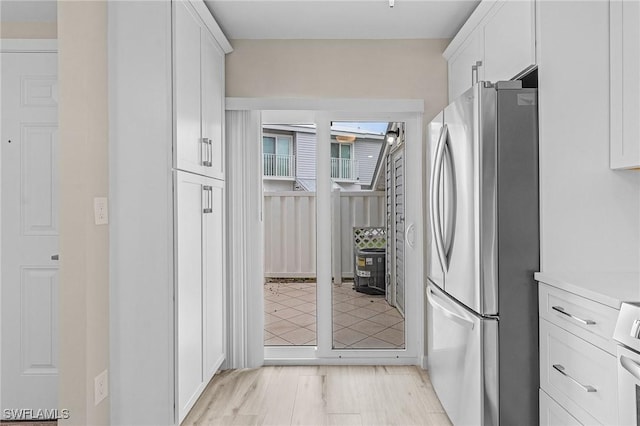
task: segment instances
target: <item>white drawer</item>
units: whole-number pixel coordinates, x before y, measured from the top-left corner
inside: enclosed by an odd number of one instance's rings
[[[616,358],[610,354],[561,328],[541,318],[540,325],[540,387],[571,413],[584,411],[592,416],[599,422],[606,425],[614,425],[618,423],[617,400],[617,381]],[[587,391],[589,387],[594,391]]]
[[[539,283],[539,316],[559,326],[605,350],[612,355],[616,355],[616,345],[612,338],[619,311],[610,307],[574,294]]]
[[[575,426],[598,425],[597,421],[589,416],[588,418],[578,419],[573,416],[542,390],[540,390],[540,417],[539,422],[540,426]]]

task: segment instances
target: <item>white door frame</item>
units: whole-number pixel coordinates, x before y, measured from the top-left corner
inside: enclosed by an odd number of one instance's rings
[[[58,53],[58,44],[57,39],[0,39],[0,53]],[[2,353],[2,335],[0,329],[0,357]],[[2,278],[1,264],[0,262],[0,289],[2,285],[1,276]],[[0,222],[2,219],[2,206],[0,203]],[[1,305],[0,307],[0,318],[2,318]],[[2,57],[0,54],[0,68],[1,66]],[[0,400],[2,400],[2,395],[0,395]],[[2,255],[0,251],[0,260]],[[0,366],[2,361],[0,358]],[[0,234],[0,239],[3,237]],[[56,408],[54,407],[46,407],[49,408]]]
[[[261,111],[263,122],[315,122],[317,126],[317,229],[330,229],[331,222],[330,152],[330,121],[361,121],[404,122],[407,141],[406,150],[407,183],[413,186],[406,191],[416,196],[407,198],[406,225],[412,224],[415,234],[412,247],[406,245],[406,281],[414,284],[407,298],[406,348],[401,350],[332,350],[331,321],[331,234],[323,232],[317,232],[317,272],[318,294],[317,306],[318,318],[326,323],[319,327],[318,347],[265,348],[264,364],[401,364],[422,365],[424,354],[424,319],[423,286],[422,201],[424,190],[422,175],[424,102],[420,100],[348,99],[284,99],[262,98],[226,98],[226,110]],[[244,295],[261,294],[263,272],[252,274],[253,278],[242,283],[234,282],[233,286],[242,286]],[[263,224],[253,221],[249,223],[234,223],[230,232],[248,236],[262,235],[261,229],[254,229]],[[256,189],[250,186],[259,180],[250,177],[237,186],[230,182],[229,192],[236,191],[256,194]],[[246,311],[251,303],[247,300],[233,300],[229,311]],[[231,329],[230,334],[236,348],[240,350],[237,339],[247,339],[243,330]],[[243,350],[251,352],[263,348],[263,341],[246,341]],[[263,246],[263,241],[252,240],[250,244]],[[238,160],[231,154],[228,160],[232,164]],[[244,323],[249,328],[263,325]]]

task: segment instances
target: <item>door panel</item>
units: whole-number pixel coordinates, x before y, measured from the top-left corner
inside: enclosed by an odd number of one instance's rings
[[[224,54],[220,49],[215,41],[207,30],[203,28],[201,32],[201,39],[202,51],[201,55],[202,107],[202,137],[211,139],[211,166],[206,174],[215,178],[224,179],[224,145],[223,141],[224,87]]]
[[[200,26],[188,2],[179,2],[174,2],[174,96],[176,124],[175,129],[176,158],[175,167],[181,170],[185,170],[203,174],[208,170],[203,165],[203,146],[201,137],[201,124],[200,43]]]
[[[181,419],[195,401],[203,382],[202,313],[202,236],[203,188],[204,178],[184,172],[176,172],[177,271],[178,283],[177,293],[178,299],[178,380],[179,410]]]
[[[57,311],[58,289],[58,264],[51,256],[58,254],[57,88],[57,55],[53,53],[2,53],[2,113],[1,157],[2,245],[1,310],[2,337],[1,408],[52,409],[58,407],[58,325]]]
[[[451,221],[446,228],[447,255],[449,264],[445,277],[445,291],[456,299],[476,312],[488,315],[497,314],[497,290],[493,281],[495,270],[493,263],[496,248],[495,237],[495,111],[495,90],[482,88],[477,85],[447,107],[444,113],[449,136],[447,140],[447,162],[451,178],[444,187],[445,196],[451,198],[451,202],[445,202],[444,217]]]
[[[203,310],[204,370],[206,383],[213,376],[222,363],[225,357],[224,342],[225,319],[224,269],[224,182],[213,179],[207,179],[207,185],[211,187],[210,199],[211,212],[203,214]]]

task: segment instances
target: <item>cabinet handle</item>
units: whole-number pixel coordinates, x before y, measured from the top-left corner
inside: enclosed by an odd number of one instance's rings
[[[579,386],[584,390],[587,392],[597,392],[597,389],[592,386],[588,385],[584,385],[571,376],[567,374],[564,370],[565,370],[565,367],[559,364],[555,364],[554,363],[553,368],[564,376],[566,377]]]
[[[586,320],[575,316],[565,311],[563,307],[559,306],[553,306],[552,309],[582,324],[587,325],[595,325],[596,323],[595,321],[587,319]]]
[[[204,200],[203,205],[204,205],[203,212],[205,214],[214,212],[213,211],[212,198],[212,186],[205,185],[204,187],[203,185],[203,196]]]
[[[59,260],[59,255],[57,254],[53,254],[55,255],[51,255],[51,260],[57,260],[55,261]]]
[[[211,139],[207,138],[203,138],[202,143],[204,148],[204,152],[202,154],[203,162],[202,160],[202,165],[206,167],[212,167],[212,143]]]
[[[482,67],[482,61],[476,61],[475,65],[472,65],[471,70],[471,74],[472,86],[476,84],[478,81],[478,69],[481,65]],[[475,75],[475,80],[474,77],[474,73]]]

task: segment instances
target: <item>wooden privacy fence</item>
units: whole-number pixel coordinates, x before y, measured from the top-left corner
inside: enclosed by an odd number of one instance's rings
[[[272,278],[312,278],[316,276],[316,192],[294,191],[290,192],[264,192],[264,260],[265,276]],[[353,278],[353,227],[384,226],[385,212],[385,200],[383,191],[334,191],[331,198],[332,230],[332,269],[334,280],[339,282],[343,278]]]

